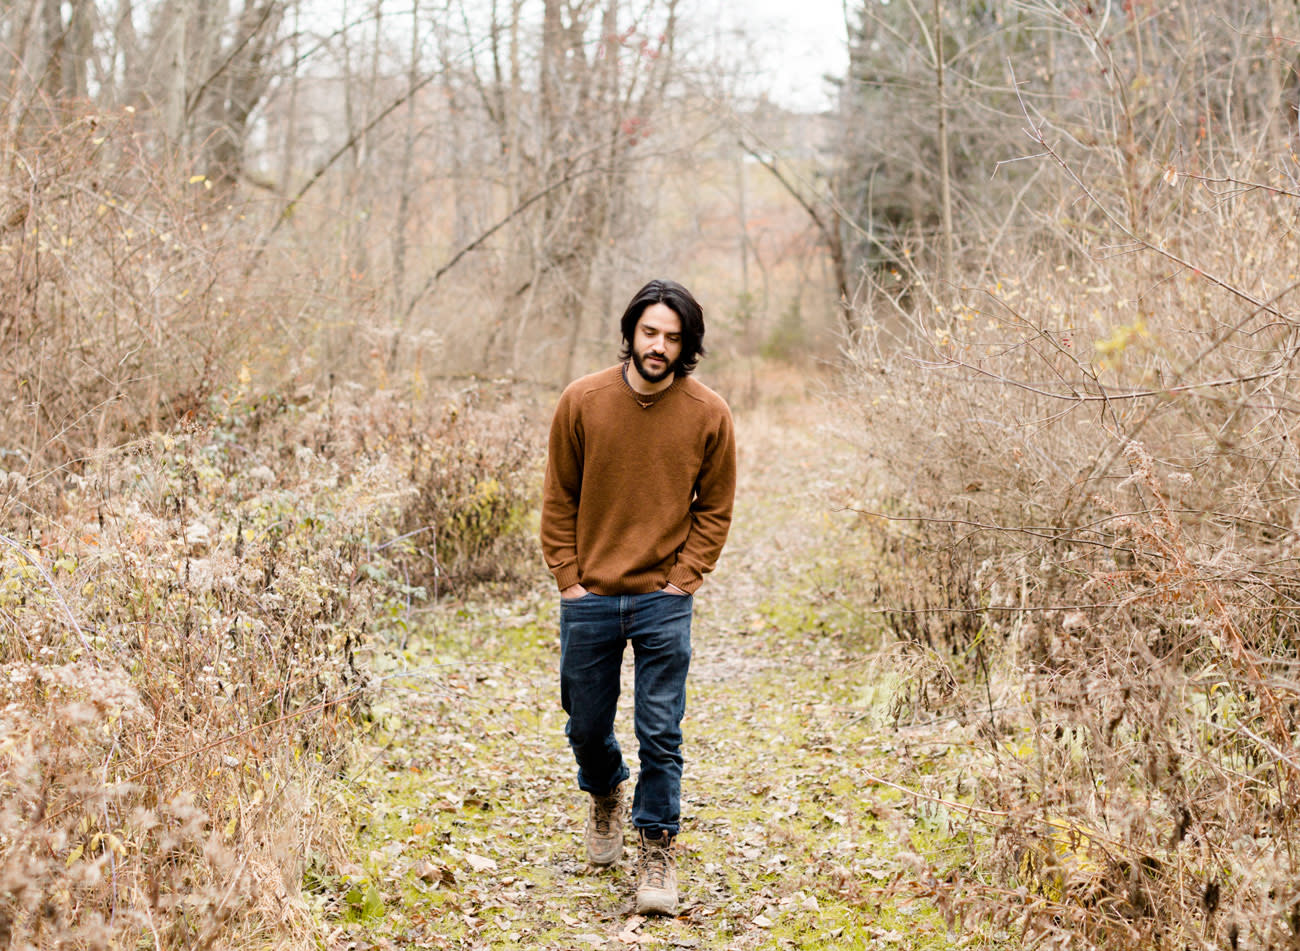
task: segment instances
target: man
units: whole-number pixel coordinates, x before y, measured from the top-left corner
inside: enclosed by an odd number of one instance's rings
[[[678,883],[670,845],[679,830],[682,720],[689,660],[693,594],[719,557],[730,527],[736,473],[734,427],[725,400],[689,376],[704,352],[702,308],[685,288],[672,281],[654,280],[638,291],[623,315],[621,364],[571,382],[560,398],[551,427],[541,523],[542,548],[561,595],[561,703],[569,718],[565,731],[578,764],[577,785],[591,797],[584,840],[590,863],[610,866],[622,856],[626,783],[630,774],[613,731],[625,643],[633,646],[635,683],[634,729],[639,743],[640,770],[631,805],[631,820],[640,837],[636,913],[675,914]]]

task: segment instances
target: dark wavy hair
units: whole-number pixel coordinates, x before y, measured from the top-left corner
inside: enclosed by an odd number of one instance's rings
[[[681,335],[682,349],[676,365],[677,372],[684,376],[689,375],[695,368],[700,358],[706,354],[703,342],[705,327],[702,307],[685,287],[678,283],[667,279],[656,279],[650,281],[635,294],[621,318],[621,333],[624,342],[618,358],[625,360],[630,358],[636,325],[646,308],[657,303],[664,304],[680,317],[682,328]]]

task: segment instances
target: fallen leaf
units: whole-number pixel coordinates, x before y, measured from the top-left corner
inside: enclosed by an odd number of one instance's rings
[[[646,920],[644,916],[633,915],[625,922],[621,931],[614,937],[620,942],[626,944],[638,944],[650,940],[647,936],[638,935],[636,931]]]
[[[498,870],[498,863],[493,859],[472,853],[465,853],[463,857],[472,870],[479,873]]]
[[[454,874],[450,868],[438,865],[432,861],[427,859],[417,865],[413,870],[418,878],[427,883],[435,885],[445,884],[453,887],[456,883]]]

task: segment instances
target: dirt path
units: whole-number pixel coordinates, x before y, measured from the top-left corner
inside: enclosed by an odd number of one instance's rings
[[[867,624],[836,601],[837,558],[853,544],[851,525],[828,513],[828,498],[846,449],[808,425],[801,409],[740,414],[742,479],[732,540],[720,570],[707,581],[698,600],[684,752],[683,833],[678,839],[682,902],[677,918],[646,920],[632,914],[633,850],[613,869],[593,871],[579,858],[585,796],[577,791],[558,704],[558,610],[552,588],[543,584],[508,604],[440,606],[403,657],[390,659],[375,748],[348,795],[366,847],[342,876],[320,877],[317,894],[337,921],[333,947],[594,949],[642,945],[653,948],[942,948],[960,946],[928,903],[908,897],[906,853],[949,836],[945,816],[918,812],[895,791],[870,780],[918,757],[942,758],[947,748],[931,735],[904,739],[884,721],[890,695]],[[619,712],[620,737],[635,771],[635,745],[626,701]]]

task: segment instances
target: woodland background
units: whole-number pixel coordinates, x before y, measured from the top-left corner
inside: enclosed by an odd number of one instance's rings
[[[832,474],[824,506],[853,529],[837,536],[835,597],[859,609],[858,649],[889,652],[895,723],[940,715],[971,729],[973,756],[958,775],[916,776],[907,792],[964,817],[950,848],[913,856],[909,880],[955,920],[993,921],[1020,945],[1285,948],[1300,942],[1297,711],[1297,207],[1300,10],[1286,2],[867,1],[845,7],[850,66],[825,114],[793,114],[760,95],[742,33],[714,43],[691,0],[221,2],[25,0],[0,5],[0,946],[312,944],[326,926],[304,891],[307,857],[347,852],[327,803],[382,688],[372,661],[418,636],[420,606],[539,584],[532,537],[545,415],[562,382],[608,361],[624,299],[650,275],[669,275],[698,290],[710,317],[706,377],[742,414],[771,399],[832,400],[834,425],[821,436],[856,448]]]

